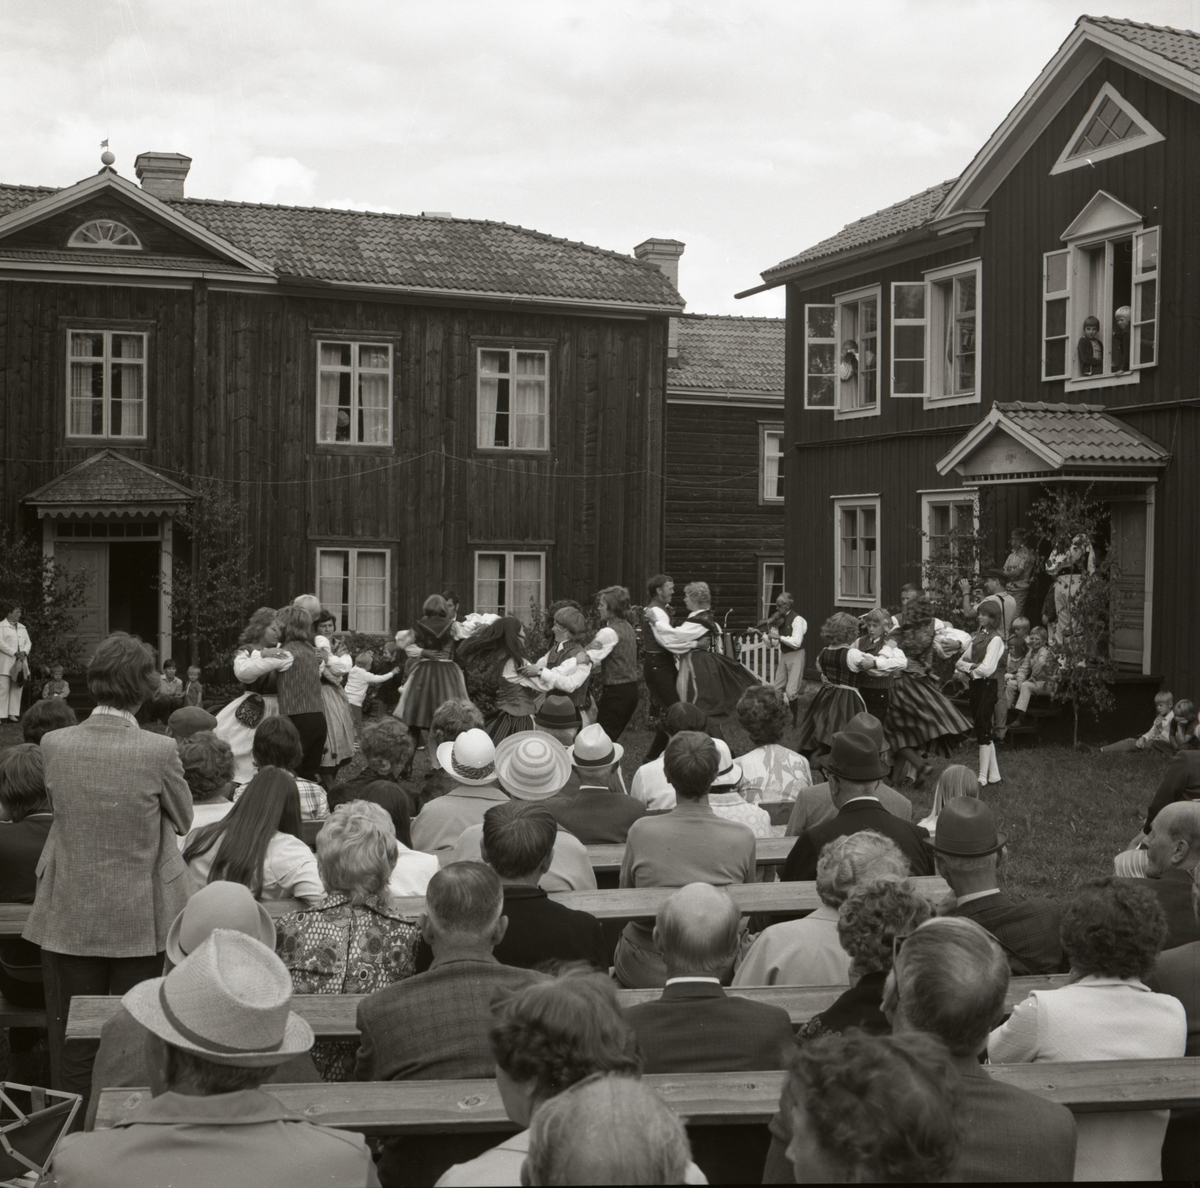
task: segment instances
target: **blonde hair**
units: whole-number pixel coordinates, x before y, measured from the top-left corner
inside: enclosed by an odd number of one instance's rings
[[[370,896],[384,894],[400,852],[392,819],[385,809],[378,805],[364,800],[355,800],[336,806],[317,836],[316,851],[319,874],[328,893],[347,893],[352,905],[360,905]]]
[[[944,769],[939,778],[935,789],[932,812],[932,816],[936,818],[948,802],[959,797],[969,797],[978,798],[979,787],[977,775],[964,765],[953,764]]]
[[[697,581],[688,584],[685,588],[685,598],[697,602],[702,609],[707,609],[711,607],[711,592],[707,583],[703,581]]]

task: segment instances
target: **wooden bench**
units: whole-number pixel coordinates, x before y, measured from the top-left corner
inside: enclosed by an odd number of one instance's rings
[[[309,1120],[370,1135],[435,1133],[510,1132],[518,1129],[507,1117],[494,1080],[427,1081],[334,1084],[270,1085],[269,1092],[291,1110]],[[1194,1058],[985,1066],[988,1073],[1003,1082],[1038,1094],[1080,1113],[1193,1108],[1200,1104],[1200,1071]],[[768,1122],[777,1110],[785,1074],[781,1072],[650,1075],[643,1080],[692,1125],[747,1125]],[[95,1125],[99,1130],[116,1125],[147,1098],[148,1089],[115,1088],[102,1091]]]
[[[361,995],[309,995],[295,995],[291,1008],[308,1021],[319,1039],[357,1039],[356,1012]],[[804,1024],[816,1014],[832,1005],[845,990],[844,986],[798,987],[774,986],[770,987],[729,987],[728,994],[781,1006],[789,1012],[793,1025]],[[119,1009],[120,997],[77,997],[72,999],[66,1032],[67,1041],[99,1039],[102,1026]],[[1010,1010],[1033,990],[1052,989],[1067,983],[1067,974],[1054,976],[1013,978],[1010,985],[1006,1008]],[[618,990],[618,997],[623,1008],[655,1000],[663,993],[660,989]]]
[[[0,994],[0,1029],[17,1028],[45,1029],[46,1025],[46,1013],[44,1008],[30,1008],[18,1006]]]

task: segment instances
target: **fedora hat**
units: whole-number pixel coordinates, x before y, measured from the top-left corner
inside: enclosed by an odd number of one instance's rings
[[[866,711],[863,711],[853,716],[846,724],[844,728],[846,732],[864,735],[870,738],[875,744],[878,752],[882,752],[885,744],[885,738],[882,724],[878,718]]]
[[[144,981],[125,994],[121,1004],[139,1023],[171,1045],[220,1064],[248,1067],[271,1067],[309,1050],[315,1039],[307,1021],[288,1009],[292,996],[291,974],[271,949],[254,938],[234,930],[218,929],[166,977]]]
[[[166,722],[171,735],[177,740],[184,740],[199,732],[216,730],[217,718],[198,706],[186,706],[173,711]]]
[[[614,743],[600,724],[596,723],[583,728],[578,734],[573,745],[566,750],[571,763],[580,768],[601,768],[620,762],[624,753],[624,748],[619,744]]]
[[[729,746],[723,739],[714,739],[714,744],[717,749],[719,760],[718,772],[712,782],[712,787],[726,787],[735,788],[740,784],[743,777],[742,767],[734,762]]]
[[[889,769],[880,761],[878,748],[870,737],[864,734],[844,731],[834,735],[832,750],[825,762],[826,772],[851,781],[866,782],[883,778]]]
[[[548,729],[565,729],[579,726],[581,721],[579,711],[569,697],[561,694],[549,694],[543,700],[541,704],[536,710],[534,716],[535,723]]]
[[[496,749],[496,771],[503,789],[515,799],[529,801],[544,800],[558,793],[568,781],[571,771],[571,763],[566,748],[550,734],[534,731],[521,731],[504,738]]]
[[[269,947],[275,948],[276,936],[273,920],[263,905],[255,900],[249,889],[241,883],[218,881],[206,885],[194,894],[173,922],[166,938],[166,954],[173,966],[178,966],[218,928],[237,931],[256,938]]]
[[[1007,843],[1008,835],[997,831],[993,810],[984,802],[974,797],[962,796],[952,800],[944,806],[937,819],[934,839],[929,843],[935,852],[950,856],[967,857],[979,857],[998,852]]]
[[[439,766],[451,774],[459,784],[476,786],[492,783],[495,778],[495,745],[487,733],[480,728],[472,728],[459,735],[456,739],[440,744],[436,753]]]

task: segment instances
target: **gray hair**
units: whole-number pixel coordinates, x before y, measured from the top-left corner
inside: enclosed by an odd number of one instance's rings
[[[740,909],[726,890],[701,883],[693,883],[675,892],[664,903],[657,914],[656,942],[669,969],[682,975],[699,976],[719,976],[729,968],[737,953],[741,918]]]
[[[839,908],[855,887],[885,877],[906,878],[910,873],[908,860],[893,840],[876,831],[866,830],[835,839],[824,846],[819,855],[816,874],[816,889],[819,897],[826,906]]]
[[[398,858],[399,848],[393,820],[388,812],[380,805],[362,800],[355,800],[336,806],[316,838],[317,869],[328,892],[348,894],[352,905],[363,904],[368,897],[384,894]]]
[[[634,1077],[610,1073],[587,1077],[539,1107],[533,1117],[523,1179],[533,1185],[625,1184],[660,1185],[684,1183],[691,1152],[683,1125],[658,1094]]]
[[[499,919],[503,908],[503,889],[498,875],[483,862],[461,861],[448,864],[433,875],[426,891],[426,914],[441,932],[478,937],[488,934]]]

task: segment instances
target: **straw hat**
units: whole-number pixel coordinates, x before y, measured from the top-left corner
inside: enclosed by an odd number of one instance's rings
[[[271,949],[257,940],[238,931],[218,929],[165,978],[150,979],[137,985],[122,998],[122,1005],[138,1022],[171,1045],[220,1064],[260,1068],[278,1065],[310,1049],[315,1039],[308,1022],[288,1009],[292,996],[291,974]]]
[[[598,768],[607,767],[621,761],[625,749],[619,744],[614,743],[600,724],[596,723],[586,727],[579,732],[572,747],[568,748],[567,752],[571,763],[580,768]]]
[[[273,950],[276,938],[274,923],[264,906],[256,901],[248,888],[242,884],[219,880],[205,886],[195,893],[171,925],[166,941],[166,955],[173,965],[178,966],[218,928],[237,931],[254,937]]]
[[[566,749],[557,739],[543,732],[522,731],[502,739],[496,753],[496,768],[502,788],[515,799],[529,801],[544,800],[558,793],[568,781],[571,771],[571,762]]]
[[[733,761],[730,749],[726,742],[721,739],[714,739],[714,744],[717,748],[719,759],[718,775],[712,781],[712,787],[731,787],[735,788],[741,783],[743,776],[742,768]]]
[[[561,694],[550,694],[545,697],[535,713],[534,718],[536,724],[548,729],[565,729],[579,726],[581,721],[579,711],[569,697]]]
[[[462,733],[453,741],[440,744],[436,753],[439,766],[450,773],[459,784],[476,786],[494,783],[496,772],[495,767],[496,749],[492,740],[483,729],[473,728]]]

